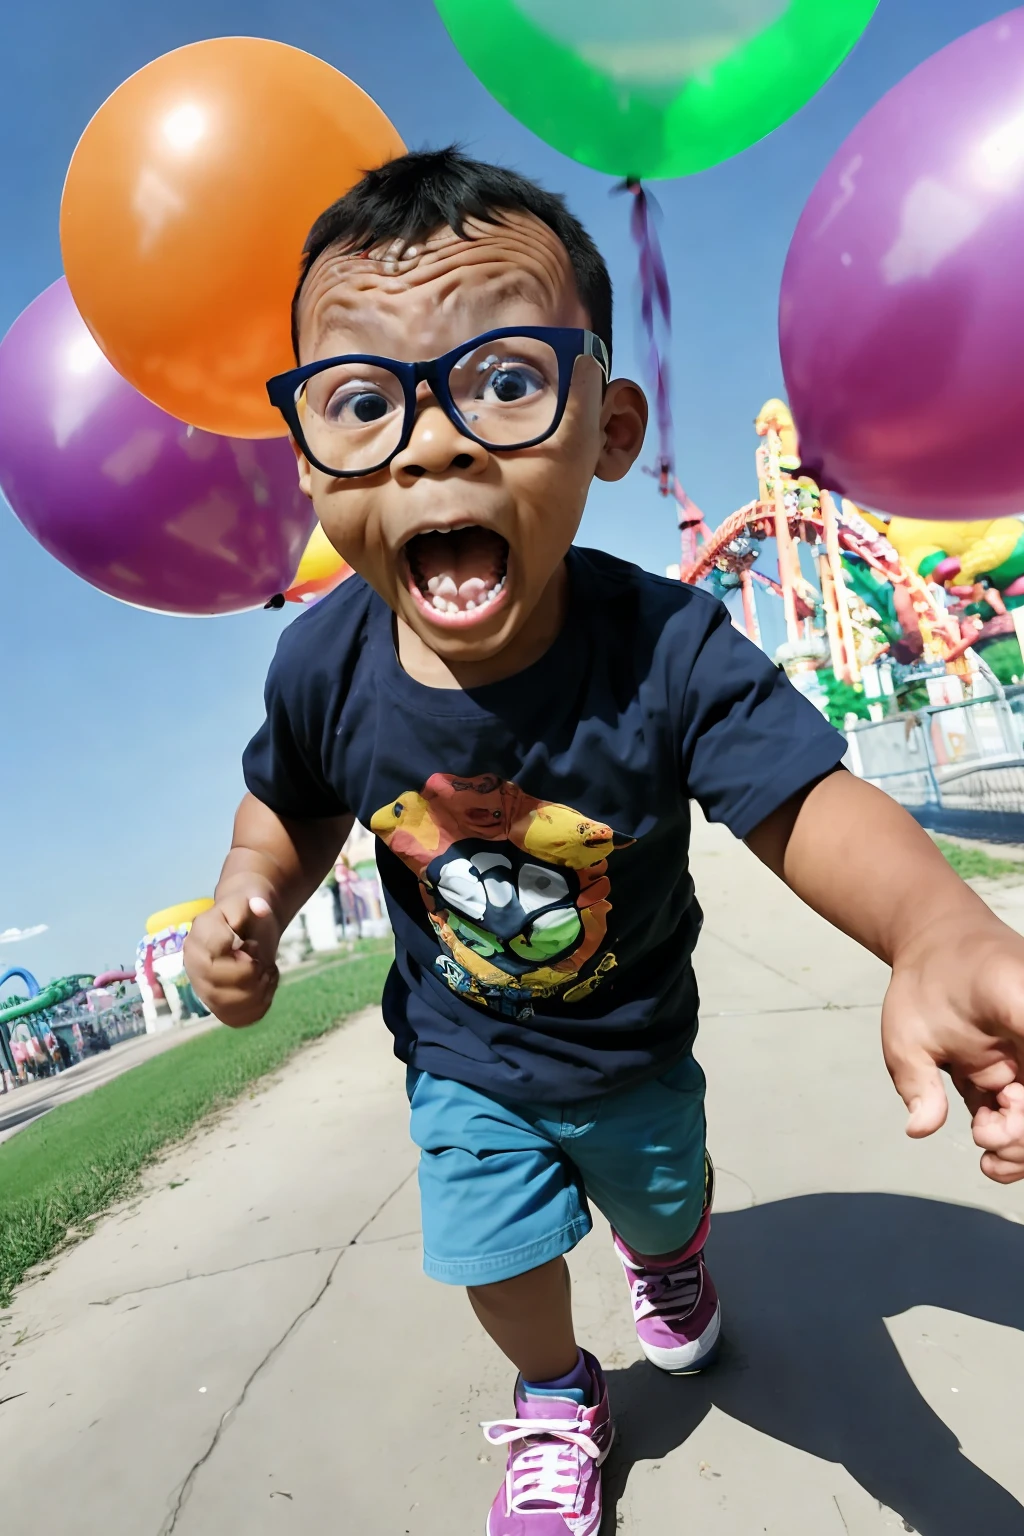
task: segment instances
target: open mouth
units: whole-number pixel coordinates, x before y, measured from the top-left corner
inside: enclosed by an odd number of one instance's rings
[[[409,574],[408,586],[420,609],[435,623],[464,626],[478,622],[503,602],[507,592],[508,542],[493,530],[477,525],[469,525],[447,531],[437,530],[420,533],[403,546]]]

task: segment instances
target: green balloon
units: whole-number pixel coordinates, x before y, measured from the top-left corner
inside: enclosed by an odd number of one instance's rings
[[[668,178],[691,174],[730,158],[772,131],[808,101],[837,68],[868,24],[879,0],[436,0],[437,9],[459,52],[487,89],[520,121],[550,145],[589,167],[623,178]]]

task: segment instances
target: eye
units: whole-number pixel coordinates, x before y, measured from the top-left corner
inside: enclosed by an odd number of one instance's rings
[[[393,409],[391,401],[374,384],[351,381],[335,390],[328,401],[324,413],[325,419],[333,425],[344,427],[358,427],[377,424],[390,414]]]
[[[479,853],[473,857],[472,866],[482,879],[490,904],[495,907],[505,907],[515,899],[515,889],[507,878],[503,878],[504,874],[511,871],[511,864],[508,858],[501,854],[490,851]]]
[[[510,948],[521,958],[537,961],[554,958],[577,944],[582,934],[582,922],[576,908],[568,907],[542,914],[531,926],[527,935],[519,935],[511,941]]]
[[[471,918],[478,920],[483,919],[487,905],[487,895],[479,875],[467,858],[453,860],[443,868],[438,881],[438,890],[445,904]]]
[[[449,924],[453,931],[477,953],[485,957],[501,953],[501,943],[494,936],[470,921],[451,913],[449,917]]]
[[[525,361],[508,358],[501,359],[491,356],[480,361],[477,366],[477,378],[476,398],[487,404],[496,405],[511,404],[530,397],[547,388],[547,381],[539,370]]]
[[[404,811],[404,807],[400,802],[396,802],[393,807],[393,813],[396,818],[400,818]]]
[[[563,876],[555,870],[532,864],[524,864],[519,873],[519,891],[520,903],[524,911],[528,913],[549,905],[554,902],[567,900],[569,893],[568,885]]]

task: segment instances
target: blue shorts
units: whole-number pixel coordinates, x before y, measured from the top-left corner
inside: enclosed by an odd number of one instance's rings
[[[705,1075],[690,1055],[660,1077],[600,1098],[564,1105],[525,1105],[499,1099],[452,1081],[409,1070],[412,1138],[422,1151],[419,1168],[425,1272],[438,1280],[466,1287],[512,1278],[571,1250],[592,1228],[588,1201],[597,1206],[631,1249],[650,1256],[675,1252],[686,1245],[702,1218],[705,1190]]]

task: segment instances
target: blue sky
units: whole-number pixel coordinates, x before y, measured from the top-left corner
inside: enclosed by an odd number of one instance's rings
[[[212,891],[241,791],[239,752],[260,719],[262,680],[286,615],[259,613],[215,620],[169,619],[129,609],[87,587],[48,556],[0,505],[0,931],[46,923],[47,933],[0,947],[0,969],[23,963],[41,978],[128,962],[149,911]],[[179,0],[170,6],[140,5],[137,0],[37,0],[4,9],[0,32],[5,87],[0,94],[0,332],[61,271],[57,227],[62,180],[78,136],[102,100],[130,73],[167,50],[204,37],[243,33],[280,39],[322,56],[359,82],[388,112],[411,148],[459,140],[481,157],[503,161],[566,193],[608,258],[619,299],[617,370],[630,372],[632,260],[624,201],[609,197],[611,182],[548,149],[493,102],[461,63],[429,0],[310,0],[298,7],[247,0]],[[804,111],[759,146],[698,178],[656,186],[674,298],[677,452],[681,477],[712,523],[753,494],[753,418],[765,398],[782,391],[776,340],[776,296],[788,242],[806,197],[839,143],[873,102],[920,60],[963,32],[1008,8],[997,0],[881,0],[875,20],[849,62]],[[637,470],[624,484],[594,491],[582,538],[657,570],[679,557],[672,513]]]

